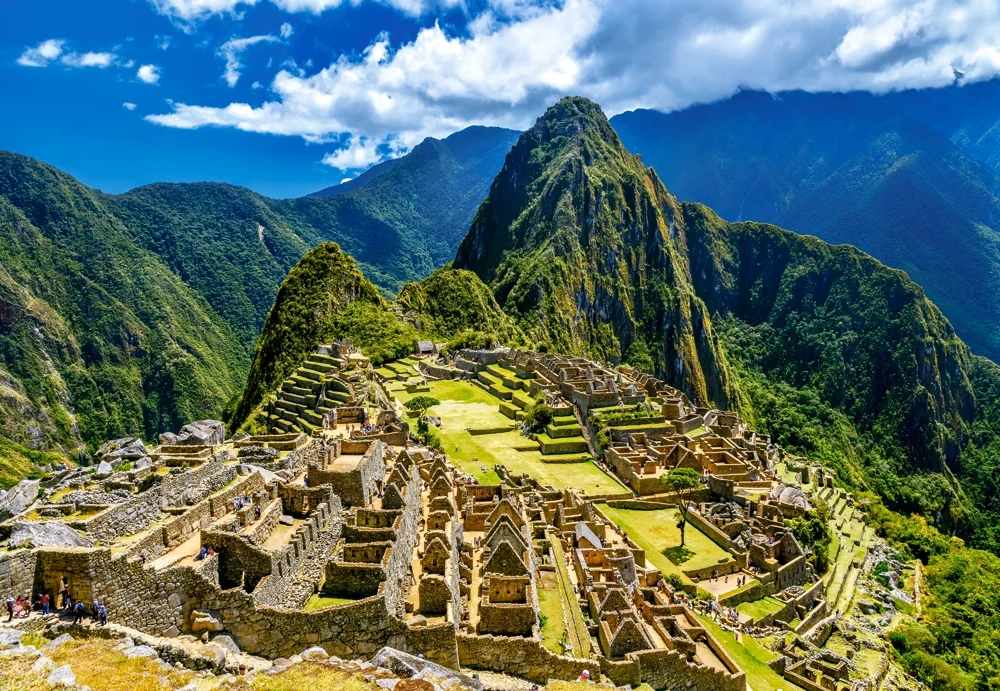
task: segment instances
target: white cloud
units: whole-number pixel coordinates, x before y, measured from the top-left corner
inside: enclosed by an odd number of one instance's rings
[[[78,68],[95,67],[103,69],[113,64],[117,56],[110,52],[92,52],[78,53],[65,51],[66,41],[62,39],[49,39],[32,48],[26,48],[17,61],[18,65],[33,67],[45,67],[58,59],[63,64],[69,67]]]
[[[115,54],[104,52],[97,53],[93,52],[88,52],[83,54],[71,53],[62,56],[61,62],[67,66],[80,68],[85,67],[92,67],[105,68],[112,64],[115,58]]]
[[[294,32],[294,30],[290,23],[286,22],[281,24],[280,29],[280,36],[282,39],[286,39],[290,37]]]
[[[340,184],[344,184],[354,179],[355,178],[349,177],[344,177],[340,182]]]
[[[141,81],[147,84],[157,84],[160,78],[160,69],[158,66],[151,64],[143,64],[138,69],[136,75]]]
[[[130,111],[134,111],[137,107],[135,103],[129,102],[124,102],[122,105],[123,108]]]
[[[239,79],[243,65],[240,60],[241,53],[251,46],[264,42],[276,42],[281,39],[269,34],[242,38],[232,38],[221,46],[216,54],[226,59],[226,67],[223,76],[230,88],[235,87]]]
[[[386,35],[376,36],[362,55],[344,54],[319,72],[281,69],[270,86],[275,98],[255,108],[240,102],[221,107],[174,104],[171,112],[147,117],[164,126],[191,128],[213,125],[339,144],[323,161],[349,171],[410,148],[426,136],[442,136],[473,123],[524,128],[560,95],[578,94],[594,98],[611,114],[638,107],[670,110],[726,97],[742,86],[777,91],[786,89],[883,91],[902,88],[942,86],[953,82],[958,71],[967,82],[1000,75],[1000,4],[993,0],[536,0],[488,0],[488,7],[470,19],[465,35],[457,36],[436,24],[423,28],[411,42],[394,46]],[[288,11],[315,11],[336,4],[331,0],[272,0]],[[429,0],[385,0],[389,4],[417,9],[440,4]]]
[[[42,67],[46,66],[53,60],[57,59],[62,53],[63,46],[66,42],[61,39],[50,39],[39,43],[35,48],[26,48],[17,61],[18,65],[33,67]]]
[[[161,35],[156,34],[154,38],[157,48],[164,51],[168,49],[171,43],[172,37],[169,35]]]
[[[262,82],[258,81],[254,81],[251,86],[252,89],[259,89],[263,88]]]

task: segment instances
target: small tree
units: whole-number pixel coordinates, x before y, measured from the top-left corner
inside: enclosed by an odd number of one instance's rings
[[[416,414],[419,418],[423,418],[427,411],[432,407],[440,404],[439,400],[430,396],[423,395],[419,395],[405,402],[404,407],[409,411]]]
[[[682,492],[699,486],[700,480],[699,474],[691,468],[673,468],[662,480],[669,491],[677,493],[678,501],[681,508],[680,519],[677,525],[681,533],[681,547],[685,547],[685,531],[687,520],[687,514],[691,501]]]
[[[540,402],[528,406],[525,411],[524,416],[524,422],[529,430],[535,432],[539,432],[545,429],[554,419],[554,412],[552,408],[546,404]]]

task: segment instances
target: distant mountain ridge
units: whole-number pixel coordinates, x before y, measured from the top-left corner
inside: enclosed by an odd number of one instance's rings
[[[611,119],[627,148],[643,157],[679,197],[706,203],[727,219],[765,221],[831,242],[853,244],[889,265],[906,271],[949,317],[958,332],[976,352],[1000,360],[1000,178],[986,166],[959,150],[945,134],[895,108],[894,98],[835,94],[741,92],[729,100],[668,114],[637,110]]]

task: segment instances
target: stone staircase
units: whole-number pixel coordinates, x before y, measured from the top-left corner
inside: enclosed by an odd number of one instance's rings
[[[334,408],[350,403],[355,397],[352,387],[338,376],[338,362],[331,356],[315,352],[287,379],[283,382],[278,393],[278,400],[268,418],[272,430],[286,434],[299,432],[309,434],[323,425],[323,416]],[[346,419],[342,422],[352,422]]]

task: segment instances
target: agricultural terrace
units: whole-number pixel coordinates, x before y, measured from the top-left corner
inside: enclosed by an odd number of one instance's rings
[[[541,482],[557,488],[575,490],[587,495],[615,495],[629,492],[614,477],[602,471],[585,455],[577,452],[564,454],[543,454],[539,442],[525,437],[518,430],[515,422],[500,412],[499,407],[502,401],[484,388],[467,381],[434,380],[428,382],[426,391],[409,394],[401,383],[391,383],[389,388],[402,404],[416,395],[428,395],[442,402],[427,413],[441,419],[441,425],[438,429],[444,451],[451,462],[486,485],[501,482],[493,469],[495,464],[502,464],[514,473],[527,473]]]

